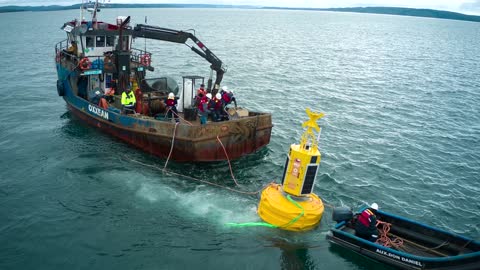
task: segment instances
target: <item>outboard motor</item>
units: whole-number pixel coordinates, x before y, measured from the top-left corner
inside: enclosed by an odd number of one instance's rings
[[[351,209],[350,208],[345,206],[340,206],[342,207],[336,207],[333,209],[332,218],[332,219],[338,223],[342,222],[343,221],[349,221],[353,218],[353,214]]]

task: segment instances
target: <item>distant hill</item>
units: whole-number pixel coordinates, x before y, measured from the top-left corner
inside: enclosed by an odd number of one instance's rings
[[[460,13],[446,11],[427,9],[400,8],[397,7],[357,7],[353,8],[330,8],[325,10],[331,11],[344,12],[367,13],[381,14],[398,15],[409,16],[422,17],[437,18],[468,21],[480,22],[480,16],[468,15]]]
[[[260,7],[241,5],[222,5],[200,4],[106,4],[103,8],[235,8],[256,9]],[[45,6],[0,6],[0,13],[11,12],[20,12],[51,11],[64,10],[79,9],[82,4],[74,4],[76,5],[64,6],[55,5]]]
[[[342,8],[295,8],[273,7],[246,6],[240,5],[222,5],[200,4],[108,4],[106,8],[232,8],[255,9],[268,9],[291,10],[323,11],[346,12],[382,14],[409,16],[458,20],[480,22],[480,16],[468,15],[460,13],[446,11],[427,9],[402,8],[394,7],[364,7]],[[50,11],[76,9],[80,8],[80,4],[68,6],[50,5],[52,6],[0,6],[0,13],[9,12],[36,11]]]

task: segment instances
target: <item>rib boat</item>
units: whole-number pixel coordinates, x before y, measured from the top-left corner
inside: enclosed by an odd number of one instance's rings
[[[354,228],[356,218],[362,210],[354,216],[348,208],[335,208],[333,216],[337,223],[327,235],[327,239],[332,243],[373,259],[401,269],[461,270],[469,270],[480,269],[480,242],[470,238],[453,233],[386,212],[378,210],[376,215],[379,222],[380,238],[375,243],[356,236]]]
[[[272,122],[271,113],[251,111],[245,108],[226,107],[224,121],[210,121],[202,125],[197,116],[197,108],[195,104],[195,96],[201,84],[205,84],[206,91],[214,96],[220,91],[222,81],[226,68],[222,61],[202,42],[197,38],[192,30],[182,31],[144,24],[131,25],[129,17],[119,15],[113,23],[102,22],[96,18],[101,6],[98,1],[81,3],[80,18],[65,22],[61,28],[66,33],[66,38],[55,45],[55,61],[58,78],[57,83],[57,92],[65,101],[72,114],[86,123],[127,143],[154,155],[180,162],[207,162],[234,159],[253,153],[266,146],[270,141]],[[133,48],[133,39],[143,39],[169,43],[173,45],[184,44],[194,52],[193,56],[205,59],[208,63],[205,73],[209,74],[208,79],[197,74],[187,75],[185,70],[176,70],[177,77],[148,77],[155,69],[154,63],[162,64],[166,59],[157,59],[145,48]],[[174,93],[178,101],[179,124],[167,117],[167,111],[164,101],[170,93]],[[121,103],[121,94],[129,88],[135,91],[136,103],[134,111],[125,111]],[[94,97],[99,94],[108,98],[108,104],[99,104]],[[83,16],[91,12],[91,19],[87,20]]]

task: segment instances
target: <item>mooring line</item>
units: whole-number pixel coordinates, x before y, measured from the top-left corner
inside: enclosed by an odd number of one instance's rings
[[[165,169],[162,169],[157,166],[144,163],[131,158],[125,155],[125,159],[138,164],[158,170],[168,174],[175,175],[182,177],[199,182],[213,186],[225,189],[234,192],[246,195],[255,195],[260,193],[268,184],[262,187],[260,190],[256,191],[243,191],[235,189],[215,183],[205,180],[200,179],[186,175],[174,172],[170,170]]]
[[[172,153],[175,140],[176,129],[179,123],[180,122],[176,122],[172,137],[171,148],[168,156],[163,169],[165,170],[167,166],[169,160]]]
[[[180,115],[176,113],[172,110],[171,110],[173,114],[174,114],[184,121],[185,122],[191,126],[193,126],[193,124],[182,117]]]
[[[219,138],[218,134],[217,137],[217,139],[220,144],[221,145],[223,149],[228,162],[229,167],[232,178],[237,186],[239,186],[238,182],[237,181],[234,176],[232,168],[231,163],[226,150],[223,144]]]

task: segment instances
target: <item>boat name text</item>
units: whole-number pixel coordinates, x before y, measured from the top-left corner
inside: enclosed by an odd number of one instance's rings
[[[90,103],[88,106],[88,110],[93,113],[107,120],[109,120],[109,117],[108,112],[105,111],[97,107],[93,106]]]
[[[402,256],[385,251],[377,248],[376,251],[376,253],[378,253],[394,259],[397,260],[404,262],[422,267],[422,263],[416,260],[410,259],[411,258],[406,258]]]

